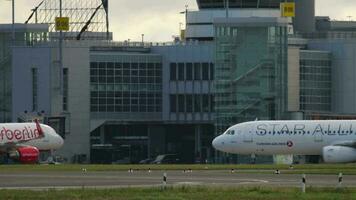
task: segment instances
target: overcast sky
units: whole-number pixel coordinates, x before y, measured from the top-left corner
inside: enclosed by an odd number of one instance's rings
[[[129,39],[138,41],[141,40],[141,34],[145,34],[145,41],[172,41],[172,35],[177,35],[179,31],[179,23],[184,21],[184,15],[178,13],[185,9],[185,5],[189,5],[189,9],[195,10],[197,9],[196,0],[113,0],[109,0],[109,9],[110,15],[111,31],[114,32],[114,40],[124,40]],[[356,5],[355,0],[316,0],[316,15],[329,16],[333,19],[348,20],[348,16],[353,16],[353,19],[356,20],[356,13],[355,15]],[[30,9],[35,7],[41,0],[15,0],[16,6],[16,22],[23,23],[30,14]],[[0,23],[11,23],[11,0],[0,0]]]

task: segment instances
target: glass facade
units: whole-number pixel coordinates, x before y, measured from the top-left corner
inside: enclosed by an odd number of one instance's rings
[[[214,79],[214,64],[212,63],[170,63],[170,80],[173,81],[198,81],[202,80],[205,81],[209,81]]]
[[[170,97],[170,112],[173,113],[210,113],[214,111],[214,102],[213,95],[209,94],[171,94]]]
[[[331,59],[331,55],[329,52],[315,51],[303,51],[303,49],[300,53],[300,107],[302,111],[307,112],[331,112],[331,66],[332,64]]]
[[[237,123],[259,119],[282,119],[286,106],[286,94],[287,46],[287,29],[284,24],[275,23],[272,27],[271,22],[264,25],[259,24],[257,27],[232,25],[225,23],[215,24],[216,44],[216,54],[215,73],[214,88],[215,90],[216,134],[220,134],[230,126]]]
[[[102,62],[100,56],[94,56],[90,64],[90,82],[91,86],[90,103],[90,112],[116,112],[145,113],[162,112],[162,62],[160,56],[146,55],[117,55],[110,58],[104,58],[106,62]]]

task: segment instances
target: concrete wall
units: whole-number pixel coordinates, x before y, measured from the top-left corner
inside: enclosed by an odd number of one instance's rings
[[[63,53],[63,66],[69,70],[68,106],[68,112],[62,110],[62,96],[60,92],[59,81],[58,49],[49,47],[38,47],[34,48],[26,47],[20,47],[14,48],[13,64],[13,85],[12,89],[13,93],[13,121],[17,121],[17,117],[24,113],[25,110],[32,112],[32,77],[31,68],[38,68],[38,109],[35,113],[44,110],[45,116],[50,117],[67,116],[66,129],[67,131],[64,145],[56,154],[63,156],[71,161],[73,155],[78,154],[86,154],[89,159],[90,153],[89,138],[90,132],[89,103],[90,99],[89,94],[89,48],[84,47],[80,48],[73,46],[64,48]]]
[[[163,58],[163,117],[163,121],[184,121],[194,123],[197,121],[208,121],[212,120],[212,113],[208,114],[194,113],[196,114],[188,114],[180,113],[178,114],[174,113],[170,113],[170,94],[208,94],[212,93],[212,81],[170,81],[170,63],[174,62],[177,63],[201,63],[205,62],[212,63],[214,62],[214,47],[213,42],[205,42],[207,43],[196,44],[167,46],[153,47],[151,52],[161,54]]]
[[[51,49],[47,47],[43,48],[20,47],[16,47],[13,51],[13,63],[12,78],[13,82],[12,87],[12,107],[13,113],[12,120],[17,121],[18,116],[24,113],[24,111],[32,112],[32,90],[33,92],[32,83],[32,68],[38,68],[38,98],[38,109],[33,112],[38,112],[43,111],[47,114],[51,113],[50,92],[51,83],[50,85],[51,76],[50,76],[52,64],[51,59]]]
[[[300,57],[300,49],[297,47],[292,47],[292,46],[288,48],[288,110],[289,112],[294,111],[299,111],[300,109]]]
[[[69,47],[64,49],[64,67],[68,69],[69,73],[68,88],[69,92],[68,97],[68,106],[69,110],[68,115],[70,120],[70,124],[66,124],[70,126],[69,134],[66,135],[65,146],[58,152],[63,155],[64,155],[68,158],[76,154],[86,154],[89,161],[90,153],[90,114],[89,110],[90,106],[90,97],[89,70],[90,66],[89,61],[89,48],[84,48]]]

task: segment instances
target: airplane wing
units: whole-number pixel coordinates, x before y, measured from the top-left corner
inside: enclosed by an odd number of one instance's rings
[[[338,141],[332,144],[334,146],[342,146],[356,148],[356,140],[349,140],[347,141]]]
[[[9,142],[11,143],[5,143],[5,144],[0,146],[0,152],[4,152],[5,153],[11,150],[18,149],[16,148],[22,147],[26,147],[30,145],[28,145],[22,144],[27,141],[22,142],[22,141],[19,143],[15,143]]]

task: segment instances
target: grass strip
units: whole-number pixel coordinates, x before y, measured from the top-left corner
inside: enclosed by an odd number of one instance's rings
[[[326,188],[307,188],[307,193],[301,193],[299,188],[279,188],[257,187],[249,187],[235,188],[229,187],[225,188],[221,187],[196,187],[180,186],[178,187],[167,187],[166,189],[158,188],[138,188],[104,189],[94,189],[58,190],[36,191],[4,190],[0,190],[0,195],[1,199],[14,200],[20,199],[35,200],[45,200],[49,199],[54,200],[79,200],[83,199],[88,200],[138,200],[142,199],[157,200],[183,200],[187,199],[202,200],[213,200],[220,199],[229,200],[238,199],[261,200],[323,200],[346,199],[344,200],[356,199],[356,189],[342,188],[344,189]]]

